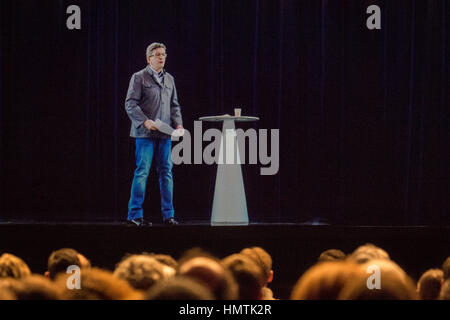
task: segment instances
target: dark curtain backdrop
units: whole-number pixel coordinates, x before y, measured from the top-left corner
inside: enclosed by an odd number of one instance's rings
[[[260,176],[258,165],[245,165],[243,169],[250,220],[254,222],[303,222],[315,217],[327,218],[332,224],[379,225],[435,225],[450,224],[450,183],[449,36],[450,2],[443,0],[340,1],[260,0],[232,1],[169,0],[161,1],[135,0],[51,0],[1,0],[1,92],[0,120],[1,130],[1,220],[64,221],[116,221],[125,219],[134,165],[134,142],[129,136],[130,122],[123,107],[130,76],[145,66],[145,49],[152,41],[164,42],[168,48],[167,70],[175,77],[186,129],[193,131],[193,121],[202,116],[232,113],[235,106],[242,106],[243,114],[261,117],[261,121],[241,128],[280,129],[280,170],[276,176]],[[178,218],[183,221],[209,220],[212,206],[216,167],[204,165],[174,166],[174,200]],[[160,218],[159,189],[153,169],[144,209],[147,217],[157,223]],[[80,5],[82,12],[82,31],[66,30],[66,8],[72,4]],[[382,30],[366,29],[366,7],[378,4],[382,11]]]

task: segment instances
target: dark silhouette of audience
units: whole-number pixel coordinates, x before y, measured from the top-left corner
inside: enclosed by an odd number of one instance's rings
[[[48,258],[47,270],[44,275],[33,274],[24,260],[10,253],[3,253],[0,257],[0,300],[211,300],[274,300],[274,294],[269,287],[274,279],[273,261],[271,255],[262,247],[248,247],[222,258],[216,256],[200,248],[193,248],[184,252],[179,259],[163,253],[125,254],[117,264],[114,271],[93,267],[88,259],[73,248],[64,248],[53,251]],[[291,292],[290,299],[296,300],[450,300],[450,257],[446,258],[441,267],[427,270],[421,276],[417,283],[397,264],[393,261],[386,250],[369,243],[358,247],[348,255],[338,249],[329,249],[319,254],[317,262],[300,275]]]

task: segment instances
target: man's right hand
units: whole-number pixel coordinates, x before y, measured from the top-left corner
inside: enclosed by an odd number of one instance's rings
[[[144,126],[149,130],[157,130],[157,127],[155,126],[155,122],[152,120],[149,119],[144,122]]]

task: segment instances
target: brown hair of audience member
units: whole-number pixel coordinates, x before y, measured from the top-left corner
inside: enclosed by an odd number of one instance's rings
[[[47,278],[41,275],[34,274],[27,277],[20,279],[15,279],[10,281],[7,288],[14,295],[16,300],[59,300],[61,297],[61,290],[51,281]]]
[[[5,253],[0,256],[0,278],[12,278],[19,279],[30,275],[31,272],[27,264],[20,258],[12,254]]]
[[[342,290],[339,296],[339,300],[417,300],[417,295],[415,285],[411,278],[405,273],[403,269],[394,262],[386,259],[382,259],[378,260],[372,260],[359,266],[364,273],[350,281],[346,285]],[[377,269],[379,270],[380,284],[380,288],[369,288],[368,283],[372,280],[370,277],[376,278]],[[376,285],[376,280],[372,284]]]
[[[51,278],[49,279],[54,280],[59,273],[66,273],[69,266],[74,265],[78,266],[82,269],[82,265],[79,253],[75,250],[71,248],[62,248],[57,250],[56,250],[51,253],[48,259],[48,268],[46,273],[45,271],[45,276]]]
[[[383,249],[370,243],[367,243],[367,244],[360,246],[351,254],[346,258],[351,261],[359,264],[363,264],[371,260],[377,259],[377,260],[381,259],[385,259],[389,260],[390,258],[389,254]]]
[[[139,300],[143,298],[143,296],[141,292],[132,288],[130,284],[125,280],[116,277],[109,271],[97,268],[93,268],[89,269],[81,269],[80,278],[80,289],[68,289],[67,286],[68,275],[62,273],[57,276],[56,281],[58,287],[62,289],[62,299],[69,300]]]
[[[218,258],[209,252],[199,247],[193,247],[183,252],[181,256],[178,260],[178,268],[184,263],[189,260],[195,258],[200,257],[204,257],[209,258],[215,260],[219,260]]]
[[[441,291],[439,296],[439,300],[450,300],[450,279],[446,279],[448,280],[445,280],[443,284],[442,283]]]
[[[166,278],[166,274],[164,268],[167,267],[149,255],[131,255],[125,257],[116,267],[113,274],[118,278],[126,280],[133,288],[146,291],[151,288],[154,284],[162,279]]]
[[[192,255],[193,252],[201,252],[194,250],[195,251],[188,250],[188,259],[182,259],[178,268],[178,274],[182,276],[190,277],[206,285],[214,295],[217,300],[233,300],[238,298],[238,287],[232,275],[222,264],[218,259],[210,255]]]
[[[239,290],[239,300],[258,300],[262,299],[262,289],[264,286],[265,282],[261,275],[261,269],[252,259],[245,255],[241,254],[232,254],[222,260],[223,265],[229,270],[238,284]]]
[[[349,262],[341,261],[330,261],[328,262],[321,262],[311,267],[299,278],[292,291],[291,296],[291,300],[336,300],[343,287],[350,281],[363,272],[358,265]]]
[[[342,261],[346,259],[346,254],[342,251],[338,249],[329,249],[321,253],[318,259],[318,262],[323,262],[338,261]]]
[[[421,300],[438,300],[440,292],[443,281],[443,271],[440,269],[431,269],[423,273],[419,280],[417,284],[417,291]]]
[[[450,279],[450,257],[447,257],[445,261],[443,263],[442,267],[444,280]]]
[[[249,257],[260,266],[262,271],[262,275],[265,280],[265,285],[273,281],[273,277],[272,262],[272,258],[269,253],[260,247],[250,247],[242,249],[240,253],[245,255]]]
[[[180,276],[176,276],[169,279],[165,279],[161,281],[156,284],[148,291],[147,296],[147,300],[214,300],[214,296],[206,285],[190,277]]]

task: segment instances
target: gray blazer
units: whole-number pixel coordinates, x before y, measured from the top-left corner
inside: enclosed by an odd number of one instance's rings
[[[148,137],[170,137],[158,131],[149,130],[142,124],[148,119],[154,120],[159,119],[175,128],[179,125],[182,125],[182,119],[180,107],[178,100],[177,93],[173,76],[164,71],[164,80],[162,85],[156,80],[149,66],[134,74],[131,78],[125,104],[126,111],[131,121],[131,125],[130,136],[135,138]]]

